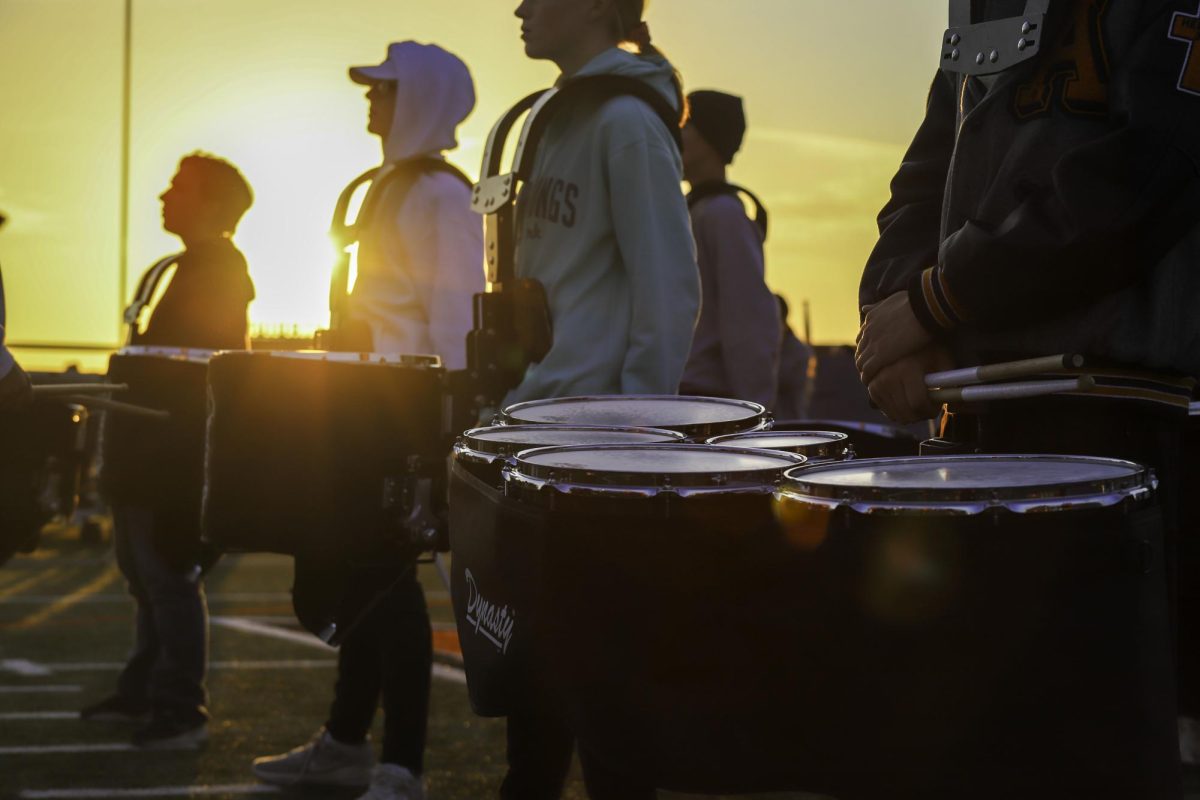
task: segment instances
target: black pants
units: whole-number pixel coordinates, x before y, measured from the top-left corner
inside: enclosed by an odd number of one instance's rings
[[[416,578],[415,570],[411,570],[392,587],[382,599],[353,630],[340,648],[338,676],[327,728],[336,741],[352,744],[364,741],[369,731],[382,696],[384,712],[384,732],[381,762],[403,766],[419,776],[422,772],[426,736],[432,661],[432,633],[423,591]]]
[[[566,721],[565,714],[549,693],[536,693],[521,712],[507,717],[507,744],[508,772],[501,787],[500,796],[502,800],[558,800],[562,793],[575,745],[574,735]],[[591,800],[656,800],[655,788],[601,766],[585,749],[581,749],[580,758],[586,787]]]

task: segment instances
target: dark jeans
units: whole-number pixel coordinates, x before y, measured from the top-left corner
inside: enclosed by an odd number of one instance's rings
[[[339,742],[354,744],[365,740],[382,697],[384,712],[383,762],[403,766],[419,776],[423,771],[432,660],[432,633],[423,591],[416,578],[415,570],[409,570],[351,632],[339,650],[339,668],[334,700],[326,726],[333,738]]]
[[[557,800],[561,795],[570,766],[575,740],[562,712],[547,693],[539,693],[521,713],[507,717],[507,755],[509,768],[500,790],[501,800]],[[591,800],[655,800],[657,794],[654,788],[606,769],[581,749],[580,758],[586,787]]]
[[[118,694],[136,700],[148,700],[156,711],[165,711],[190,716],[207,717],[205,679],[208,643],[208,616],[202,584],[192,570],[174,567],[156,542],[155,513],[148,508],[118,505],[113,508],[115,549],[119,566],[137,603],[135,648],[118,680]]]

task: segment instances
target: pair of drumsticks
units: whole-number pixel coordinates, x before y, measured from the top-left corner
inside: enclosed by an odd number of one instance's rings
[[[81,405],[87,408],[163,420],[168,419],[170,415],[165,411],[156,410],[117,401],[101,396],[128,391],[129,387],[125,384],[39,384],[32,387],[33,397],[39,401],[53,401]]]
[[[1057,355],[934,373],[924,376],[932,401],[939,403],[961,403],[1024,399],[1058,394],[1088,392],[1096,386],[1095,378],[1087,374],[1056,379],[1022,380],[1036,376],[1080,369],[1084,366],[1084,358],[1076,354]]]

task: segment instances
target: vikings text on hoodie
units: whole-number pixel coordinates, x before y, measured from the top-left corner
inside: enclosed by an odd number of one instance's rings
[[[542,361],[532,367],[507,402],[577,395],[616,394],[675,394],[686,363],[699,307],[700,284],[688,214],[681,188],[682,170],[680,155],[663,121],[643,101],[625,95],[602,102],[581,102],[558,112],[541,143],[531,177],[518,200],[517,275],[541,281],[547,291],[554,330],[552,349]],[[639,57],[614,47],[593,59],[576,76],[619,75],[640,79],[676,103],[671,66],[659,57]]]
[[[466,362],[466,336],[473,324],[473,295],[484,289],[482,227],[479,217],[470,211],[470,190],[451,174],[436,172],[423,175],[407,188],[400,181],[390,185],[358,246],[356,283],[350,299],[351,314],[371,327],[376,352],[439,355],[448,369],[463,369]],[[457,57],[434,45],[406,42],[389,46],[387,62],[397,83],[395,112],[391,130],[383,143],[385,171],[410,158],[439,157],[457,146],[457,129],[475,105],[474,85],[468,69]]]

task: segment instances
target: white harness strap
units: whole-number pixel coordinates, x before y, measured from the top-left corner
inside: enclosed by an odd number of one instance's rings
[[[145,310],[151,303],[155,296],[156,291],[169,270],[177,264],[183,253],[177,253],[166,257],[155,263],[145,274],[141,280],[137,293],[132,303],[125,309],[123,318],[125,323],[130,326],[129,339],[131,343],[140,325],[140,319]]]

